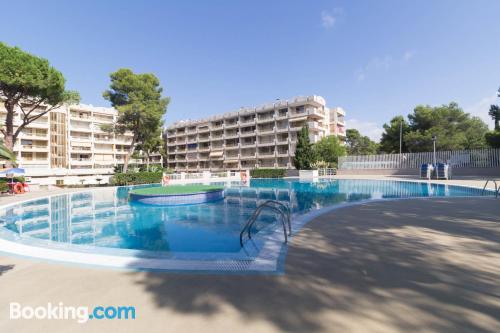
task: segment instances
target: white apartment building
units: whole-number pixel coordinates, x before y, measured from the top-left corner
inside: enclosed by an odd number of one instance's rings
[[[81,176],[94,176],[94,178],[101,178],[105,182],[114,171],[114,167],[124,163],[124,159],[130,146],[132,136],[130,132],[123,135],[110,134],[103,131],[100,127],[105,124],[111,124],[116,120],[117,112],[114,108],[96,107],[89,105],[69,105],[52,110],[27,126],[20,134],[14,146],[14,151],[17,155],[17,161],[20,167],[25,169],[28,176],[41,177],[54,183],[72,183],[79,180]],[[0,122],[5,122],[6,112],[5,108],[0,104]],[[20,112],[17,112],[14,119],[15,130],[21,123]],[[161,156],[157,155],[151,157],[151,163],[162,163]],[[132,160],[131,163],[142,163],[142,161]],[[74,176],[73,182],[67,176]],[[44,112],[42,107],[39,112]]]
[[[167,127],[164,132],[164,138],[167,144],[167,163],[168,167],[177,171],[234,170],[260,168],[281,168],[294,169],[293,160],[298,133],[306,123],[309,128],[311,142],[316,142],[325,136],[334,135],[344,139],[345,133],[344,110],[340,108],[328,108],[324,99],[320,96],[295,97],[290,100],[281,100],[254,108],[243,108],[238,111],[219,115],[204,119],[180,121]]]

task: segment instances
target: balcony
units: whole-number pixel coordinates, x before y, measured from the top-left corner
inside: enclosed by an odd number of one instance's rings
[[[273,122],[274,121],[274,117],[272,116],[268,116],[266,117],[259,117],[257,121],[257,123],[262,124],[260,123],[264,123]]]
[[[80,152],[91,152],[92,148],[91,147],[75,146],[71,146],[70,149],[71,151]]]
[[[240,137],[246,137],[255,136],[256,134],[256,130],[252,130],[254,131],[248,131],[242,132],[240,133]]]
[[[306,108],[306,111],[307,115],[320,117],[324,117],[325,115],[325,113],[323,109],[317,108]]]
[[[40,132],[28,131],[26,130],[21,132],[22,136],[22,138],[27,139],[48,139],[48,132]]]
[[[215,125],[212,124],[210,127],[210,129],[211,131],[220,130],[224,128],[223,124],[219,124]]]
[[[93,163],[91,158],[72,158],[70,162],[73,165],[92,165],[92,163]]]
[[[256,121],[255,123],[255,119],[250,119],[246,120],[240,120],[240,126],[247,125],[255,125]]]
[[[239,126],[239,122],[238,121],[234,121],[236,122],[228,123],[227,122],[224,124],[224,128],[228,129],[231,128],[235,128]]]
[[[276,144],[280,145],[287,144],[288,144],[289,140],[288,137],[284,138],[282,138],[278,137],[276,140]]]
[[[83,132],[92,132],[92,128],[89,126],[81,125],[70,123],[70,129],[73,130]]]
[[[265,146],[274,146],[275,144],[275,140],[262,140],[258,141],[257,145],[260,147]]]
[[[276,116],[276,120],[280,120],[287,119],[288,117],[288,112],[287,112],[283,114],[279,114]]]
[[[205,133],[210,131],[209,127],[208,126],[204,126],[202,127],[198,127],[198,133]]]
[[[271,151],[261,151],[257,153],[258,157],[261,158],[268,158],[275,157],[276,155],[274,151],[273,150]]]
[[[259,135],[266,134],[273,134],[275,131],[275,127],[267,127],[259,129],[258,128],[257,132]]]
[[[112,117],[106,117],[94,116],[94,121],[98,123],[106,124],[110,124],[114,123],[114,121]]]
[[[225,137],[226,139],[237,138],[239,137],[239,133],[237,132],[227,132],[225,135]]]
[[[48,145],[21,145],[22,149],[25,151],[37,151],[48,152],[49,148]],[[16,150],[18,149],[13,149]]]
[[[306,124],[305,122],[294,122],[290,124],[290,131],[298,131],[302,129]]]
[[[307,123],[309,128],[309,130],[316,131],[322,130],[323,129],[318,122],[312,122],[312,121]]]
[[[237,149],[239,148],[239,144],[226,144],[225,146],[226,150],[232,150]]]
[[[242,147],[254,147],[256,146],[256,142],[255,141],[253,142],[241,142],[240,145]]]
[[[240,154],[240,159],[243,160],[249,160],[256,159],[257,156],[255,152],[254,153],[250,153]]]
[[[29,127],[34,128],[47,128],[49,126],[48,119],[46,118],[41,120],[40,119],[32,122],[29,125]]]
[[[239,158],[239,154],[225,154],[225,155],[224,159],[227,160],[238,160]]]
[[[211,141],[218,141],[223,139],[225,137],[222,134],[220,135],[211,135],[210,138]]]
[[[289,151],[287,150],[278,150],[276,154],[279,157],[288,157],[289,155]]]

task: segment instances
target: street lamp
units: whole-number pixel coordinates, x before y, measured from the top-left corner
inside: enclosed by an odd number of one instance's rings
[[[400,136],[399,149],[399,153],[401,156],[402,150],[402,127],[404,119],[401,119],[400,124]]]
[[[437,138],[436,135],[434,135],[432,136],[433,146],[433,164],[436,165],[436,142]]]

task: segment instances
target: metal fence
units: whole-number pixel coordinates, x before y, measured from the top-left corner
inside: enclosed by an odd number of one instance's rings
[[[318,175],[321,176],[334,176],[336,173],[336,169],[330,168],[322,168],[318,169]]]
[[[343,156],[339,158],[339,170],[366,169],[418,169],[423,164],[434,162],[433,152],[423,152],[419,153],[388,154],[376,155]],[[446,163],[450,164],[453,168],[479,168],[500,167],[500,149],[477,149],[473,150],[451,151],[436,151],[436,162]]]

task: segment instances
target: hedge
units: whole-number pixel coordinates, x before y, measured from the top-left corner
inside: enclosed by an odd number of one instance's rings
[[[253,178],[283,178],[286,174],[286,169],[253,169],[251,170],[250,171],[250,176]]]
[[[154,183],[160,183],[162,178],[163,172],[128,172],[126,173],[116,173],[111,177],[110,182],[113,185],[119,186],[126,185],[149,184]]]

